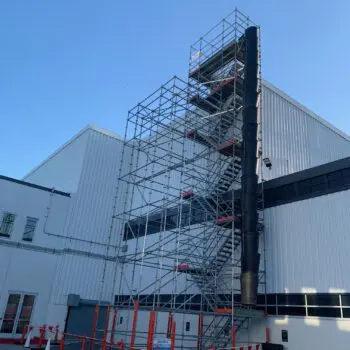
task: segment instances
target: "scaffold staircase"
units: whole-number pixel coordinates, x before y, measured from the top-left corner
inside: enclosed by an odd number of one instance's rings
[[[217,281],[224,267],[241,244],[242,235],[238,219],[240,215],[239,209],[235,208],[235,204],[228,205],[220,200],[220,195],[234,188],[234,182],[238,183],[242,165],[241,136],[242,121],[241,114],[243,107],[244,64],[245,56],[244,50],[245,44],[244,35],[237,40],[234,40],[210,57],[189,73],[190,82],[197,93],[189,98],[189,102],[197,108],[208,114],[208,118],[214,119],[212,124],[209,128],[203,128],[207,133],[195,128],[186,132],[186,137],[207,147],[219,153],[217,167],[213,172],[212,181],[216,176],[215,186],[211,188],[209,198],[216,198],[216,231],[213,236],[223,236],[222,242],[217,250],[213,252],[203,270],[189,270],[190,275],[207,299],[211,296],[210,304],[216,305],[215,312],[230,305],[234,308],[232,301],[222,297],[225,293],[220,289],[220,285]],[[210,339],[215,342],[216,347],[226,347],[229,342],[232,326],[237,332],[247,321],[248,317],[239,318],[226,316],[215,316],[207,326],[203,334],[210,334]],[[239,268],[240,260],[232,258],[231,265]],[[241,274],[235,273],[231,277],[237,280]],[[209,197],[201,196],[207,201]],[[189,199],[195,201],[195,196]],[[223,155],[226,159],[219,158]]]
[[[135,130],[125,132],[136,136],[126,143],[132,150],[131,171],[120,178],[132,185],[131,196],[125,202],[126,209],[121,220],[124,225],[123,240],[133,240],[135,252],[127,252],[120,258],[121,264],[132,264],[132,280],[129,284],[129,294],[120,298],[119,309],[130,308],[131,300],[138,299],[138,307],[148,310],[176,313],[192,313],[203,317],[201,340],[197,350],[217,349],[231,347],[232,334],[248,326],[251,317],[262,317],[264,313],[242,305],[240,298],[241,253],[243,235],[240,191],[244,144],[242,136],[244,99],[245,38],[244,33],[250,21],[235,10],[234,21],[225,20],[222,33],[212,39],[202,38],[192,53],[188,81],[179,87],[175,78],[167,83],[135,107],[130,113],[128,122]],[[155,281],[146,285],[142,284],[142,270],[152,268],[155,272]],[[258,214],[259,222],[258,231],[263,231],[263,199],[259,196]],[[162,290],[171,285],[171,301],[161,301]],[[200,305],[192,308],[191,299],[200,294]],[[132,209],[133,202],[143,203]],[[139,282],[135,275],[140,272]],[[182,301],[177,303],[177,295]]]

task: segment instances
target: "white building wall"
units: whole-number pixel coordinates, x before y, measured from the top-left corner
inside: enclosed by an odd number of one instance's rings
[[[350,224],[350,191],[344,191],[270,208],[265,211],[266,259],[267,257],[267,292],[272,293],[294,292],[299,293],[309,291],[320,293],[350,291],[350,281],[347,276],[350,257],[348,249],[350,242],[349,228]]]
[[[344,350],[348,349],[350,340],[350,319],[334,319],[314,317],[277,316],[268,318],[267,324],[263,319],[252,321],[252,332],[249,333],[244,330],[239,331],[237,335],[237,344],[247,344],[252,341],[257,342],[265,342],[266,338],[266,326],[270,327],[270,343],[283,344],[285,350],[307,350],[314,349],[329,350],[331,349]],[[282,330],[288,330],[288,342],[282,342]]]
[[[63,245],[61,239],[48,233],[62,234],[69,205],[70,197],[37,188],[5,179],[0,179],[0,214],[5,211],[16,215],[14,225],[10,237],[0,237],[0,254],[1,258],[0,271],[0,322],[6,307],[9,293],[16,292],[35,294],[36,298],[30,324],[41,325],[47,322],[47,310],[52,291],[59,256],[62,252]],[[22,241],[27,216],[38,218],[37,224],[32,242]],[[56,321],[63,325],[64,317]],[[12,334],[0,334],[5,337],[12,337]]]
[[[30,252],[23,268],[27,278],[23,280],[21,291],[38,291],[40,298],[46,308],[45,312],[38,311],[39,304],[35,306],[35,323],[59,324],[63,325],[67,309],[67,296],[72,293],[79,294],[82,298],[94,300],[112,300],[117,248],[116,243],[121,236],[121,224],[115,219],[111,230],[113,210],[120,211],[119,206],[123,204],[125,199],[125,185],[121,187],[115,202],[117,182],[123,142],[118,138],[96,128],[88,128],[68,145],[31,173],[30,178],[33,182],[43,183],[42,179],[47,179],[47,184],[56,186],[61,184],[75,192],[69,197],[61,196],[51,191],[42,191],[16,184],[14,189],[11,181],[7,187],[1,187],[0,210],[2,206],[1,199],[8,199],[3,208],[16,214],[24,210],[27,216],[39,217],[37,231],[33,242],[39,249],[48,248],[56,249],[48,258],[37,251]],[[39,262],[45,266],[45,273],[41,274],[43,283],[31,286],[29,269],[42,271],[36,267]],[[25,218],[17,215],[12,239],[19,239],[24,228]],[[12,279],[5,280],[3,286],[5,291],[1,296],[1,303],[7,303],[7,290],[19,289]],[[7,272],[22,279],[22,273],[17,272],[18,267],[14,264],[11,271],[5,268],[6,264],[2,264],[0,271],[0,278],[5,278]],[[69,186],[73,183],[67,180],[67,169],[71,164],[80,164],[71,175],[77,177],[74,188]],[[27,194],[30,190],[39,192],[35,197]],[[61,204],[61,197],[67,201],[64,209]],[[50,288],[50,294],[45,290],[46,286]],[[112,246],[107,249],[108,241]],[[2,312],[6,305],[1,305]],[[20,257],[22,249],[18,249]],[[6,247],[5,252],[11,251]],[[112,209],[116,202],[116,208]]]
[[[57,235],[63,234],[70,203],[70,197],[55,193],[49,190],[43,190],[0,178],[0,214],[5,211],[15,214],[15,222],[11,233],[10,238],[6,238],[0,237],[2,240],[14,242],[22,242],[22,239],[27,216],[37,218],[38,220],[33,240],[30,244],[51,248],[62,248],[62,243],[60,239],[52,235],[53,233]]]
[[[346,157],[350,155],[350,141],[349,137],[340,131],[287,95],[264,80],[262,88],[263,157],[268,157],[272,164],[271,170],[264,170],[264,177],[266,180],[282,176],[339,159]]]
[[[319,349],[326,350],[331,349],[344,350],[348,349],[350,341],[350,320],[346,319],[332,319],[313,317],[285,317],[279,318],[275,317],[270,319],[271,337],[271,341],[274,342],[283,344],[286,350],[300,350]],[[288,343],[282,343],[281,341],[281,330],[288,330]]]
[[[57,260],[57,255],[50,253],[40,253],[34,250],[27,250],[13,247],[12,248],[0,246],[0,251],[2,264],[0,305],[2,313],[6,308],[7,300],[9,294],[18,292],[23,293],[35,294],[36,297],[30,324],[37,326],[45,324],[47,319],[47,310],[52,291],[53,281],[56,272]],[[3,336],[13,337],[11,334],[0,334]],[[54,325],[58,323],[50,323],[50,325]],[[60,322],[62,326],[64,322]]]
[[[76,192],[78,188],[83,161],[90,130],[89,128],[85,128],[75,137],[62,146],[59,150],[54,153],[24,177],[24,181],[26,181],[48,187],[54,187],[60,190],[71,193]]]
[[[112,218],[114,211],[119,213],[124,205],[125,199],[126,183],[118,183],[120,162],[121,162],[123,142],[118,138],[104,134],[96,130],[90,129],[78,189],[72,197],[72,203],[64,233],[67,238],[64,246],[80,251],[84,251],[88,255],[81,257],[66,255],[60,257],[58,268],[60,272],[56,275],[53,303],[59,305],[66,302],[68,293],[78,294],[85,299],[100,300],[100,299],[109,301],[113,298],[114,272],[116,268],[116,257],[118,249],[118,243],[122,235],[121,221]],[[128,162],[130,157],[126,154],[125,158]],[[102,288],[102,280],[106,281]],[[125,152],[130,152],[127,148]]]
[[[57,272],[54,283],[54,291],[52,301],[53,304],[58,305],[67,305],[67,298],[69,294],[78,294],[82,299],[111,301],[112,296],[111,291],[113,276],[114,266],[113,262],[107,261],[102,257],[99,258],[86,256],[79,256],[71,254],[65,254],[59,257]],[[102,281],[104,270],[105,269],[105,282],[103,285]]]

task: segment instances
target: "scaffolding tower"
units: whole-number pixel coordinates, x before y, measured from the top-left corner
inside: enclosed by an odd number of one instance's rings
[[[257,234],[259,238],[260,265],[258,269],[258,296],[257,305],[241,305],[242,224],[242,166],[244,162],[243,126],[247,29],[255,25],[239,11],[235,10],[191,47],[188,82],[174,77],[131,110],[128,117],[119,180],[120,186],[123,190],[123,210],[114,217],[123,222],[122,242],[115,280],[118,292],[115,298],[115,306],[121,310],[129,310],[128,318],[133,319],[131,329],[116,332],[116,337],[123,336],[128,348],[149,345],[153,338],[162,334],[158,313],[168,313],[168,325],[163,334],[167,337],[176,336],[176,347],[204,349],[213,348],[226,348],[235,346],[237,332],[243,330],[248,331],[249,341],[253,342],[252,335],[249,329],[253,318],[262,317],[265,303],[265,273],[263,235],[263,179],[261,173],[257,200]],[[186,335],[185,323],[175,332],[174,320],[186,314],[196,315],[198,319],[197,334]],[[149,325],[154,331],[136,335],[136,310],[150,311],[153,318]],[[259,112],[256,154],[256,173],[261,172],[261,114]],[[258,46],[258,97],[260,94],[260,46]]]

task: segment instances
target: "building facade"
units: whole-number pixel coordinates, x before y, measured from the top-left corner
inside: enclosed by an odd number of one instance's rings
[[[176,322],[177,348],[209,349],[214,346],[226,348],[237,332],[237,343],[260,344],[266,340],[266,329],[270,329],[270,341],[284,344],[286,349],[330,348],[345,349],[350,339],[350,297],[347,277],[348,247],[347,218],[350,183],[350,138],[277,88],[261,79],[258,28],[236,9],[233,20],[227,18],[192,47],[188,82],[174,77],[129,112],[128,122],[132,127],[125,140],[112,132],[92,126],[85,128],[20,180],[0,176],[0,251],[2,259],[0,267],[0,338],[19,338],[26,325],[33,325],[36,333],[43,324],[81,334],[91,332],[94,305],[114,305],[118,311],[115,338],[131,344],[129,348],[144,347],[149,325],[150,310],[160,310],[156,315],[156,333],[169,337]],[[242,303],[244,239],[249,240],[254,232],[254,249],[246,281],[257,286],[258,296],[248,303]],[[249,231],[243,227],[248,209],[255,226]],[[250,162],[250,191],[242,193],[248,176],[244,165]],[[248,108],[254,118],[245,119]],[[139,306],[138,322],[134,313]],[[250,158],[245,154],[250,144]]]
[[[114,213],[120,211],[126,200],[120,193],[128,193],[118,182],[118,177],[123,171],[120,164],[123,142],[121,138],[104,130],[88,126],[76,136],[20,181],[1,177],[1,240],[2,262],[1,277],[2,337],[18,337],[25,324],[39,325],[43,324],[64,326],[66,321],[69,295],[78,295],[82,300],[113,302],[115,295],[120,294],[118,254],[122,256],[121,245],[122,224],[116,220],[112,225]],[[276,299],[277,309],[279,295],[289,293],[297,298],[306,298],[305,293],[347,293],[349,288],[346,278],[347,240],[346,225],[348,190],[265,209],[266,245],[267,294]],[[342,158],[350,154],[349,138],[265,81],[263,88],[263,125],[264,153],[271,159],[272,167],[264,169],[266,179],[270,180]],[[334,327],[334,333],[347,335],[348,329],[347,310],[345,306],[336,310],[335,321],[324,316],[303,315],[275,316],[270,317],[272,341],[280,342],[281,330],[289,330],[289,348],[293,349],[300,345],[299,330],[304,324],[313,332],[322,333],[323,327]],[[196,316],[186,315],[178,319],[179,324],[189,324],[190,333],[198,334]],[[131,327],[132,318],[129,310],[120,312],[120,329]],[[258,323],[254,329],[264,338],[265,323]],[[147,329],[147,314],[140,315],[141,324]],[[143,283],[150,283],[153,277],[145,274]],[[126,152],[122,168],[132,156]],[[125,283],[122,287],[124,295],[129,291]],[[132,239],[126,248],[132,252]],[[242,342],[248,336],[241,331]],[[124,278],[130,281],[131,271]],[[165,325],[167,316],[164,312],[163,319]],[[343,306],[347,300],[341,300]]]

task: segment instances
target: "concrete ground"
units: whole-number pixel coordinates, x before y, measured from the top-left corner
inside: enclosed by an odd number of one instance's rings
[[[24,349],[23,345],[4,344],[0,344],[0,350],[19,350]],[[58,346],[51,346],[50,349],[58,349]],[[37,349],[37,345],[33,345],[32,347],[33,349]]]
[[[0,350],[20,350],[24,349],[23,345],[2,344],[0,344],[0,345]],[[81,349],[81,345],[79,344],[68,344],[66,345],[65,346],[65,350],[79,350]],[[50,348],[50,350],[56,350],[60,347],[57,345],[51,345]],[[101,347],[98,345],[97,344],[94,348],[94,350],[101,350]],[[37,349],[37,345],[33,345],[32,348],[33,349]],[[87,347],[86,347],[87,349],[89,348]]]

